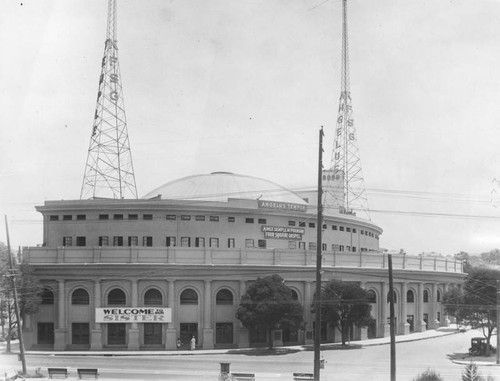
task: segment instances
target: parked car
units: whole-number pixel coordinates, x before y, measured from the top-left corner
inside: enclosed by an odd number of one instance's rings
[[[489,348],[489,353],[495,353],[496,351],[494,347],[490,345],[488,346],[487,339],[483,337],[475,337],[471,339],[471,346],[469,349],[469,354],[472,356],[483,356],[487,354]]]

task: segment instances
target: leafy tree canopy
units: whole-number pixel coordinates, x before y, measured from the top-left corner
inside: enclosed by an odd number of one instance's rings
[[[303,319],[303,309],[300,303],[293,298],[291,289],[285,283],[282,277],[276,274],[270,276],[259,278],[253,284],[249,286],[245,295],[241,298],[241,302],[236,314],[236,316],[246,328],[253,330],[265,330],[268,332],[269,344],[269,348],[272,348],[272,339],[271,330],[281,328],[297,329],[301,326]]]
[[[347,340],[350,328],[354,324],[361,327],[367,327],[372,320],[371,313],[371,306],[368,301],[369,297],[368,292],[355,283],[339,281],[340,280],[332,280],[322,285],[321,294],[321,310],[322,320],[329,322],[338,328],[342,336],[342,344],[345,345]],[[313,312],[315,312],[316,300],[317,300],[315,295],[315,302],[313,305]]]

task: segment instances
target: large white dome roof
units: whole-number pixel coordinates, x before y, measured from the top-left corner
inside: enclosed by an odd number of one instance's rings
[[[163,199],[196,200],[205,201],[226,201],[230,198],[251,199],[258,199],[270,201],[285,202],[299,204],[306,204],[308,203],[295,193],[277,184],[267,180],[255,177],[241,175],[228,172],[214,172],[209,174],[189,176],[167,183],[155,189],[144,196],[143,199],[147,199],[159,196]]]

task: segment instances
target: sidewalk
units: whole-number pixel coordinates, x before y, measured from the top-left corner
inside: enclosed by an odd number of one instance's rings
[[[243,348],[239,349],[230,349],[198,350],[192,351],[186,350],[164,351],[26,351],[26,355],[65,356],[167,356],[190,355],[219,354],[233,354],[239,352],[264,350],[261,348]],[[4,353],[5,347],[5,343],[0,343],[0,350],[2,354],[0,357],[0,381],[8,380],[16,375],[21,369],[21,363],[18,359],[18,352],[17,345],[13,346],[13,353],[9,355]],[[443,328],[435,330],[431,330],[404,335],[396,336],[396,343],[430,339],[458,333],[457,328]],[[350,342],[350,345],[362,347],[390,344],[390,337],[380,338]],[[276,348],[277,351],[300,351],[311,350],[312,346],[304,346],[282,347]],[[339,343],[330,343],[326,344],[322,344],[322,350],[334,349],[342,345]],[[489,357],[487,361],[473,361],[479,365],[496,365],[494,357],[491,362]],[[76,366],[75,369],[71,368],[71,373],[67,380],[76,380]],[[470,360],[451,360],[459,364],[469,364]],[[36,369],[28,366],[28,374],[34,376]],[[48,380],[48,376],[40,378],[26,378],[26,380]],[[40,369],[45,376],[47,373],[47,368]],[[106,380],[113,381],[119,380],[105,377]]]

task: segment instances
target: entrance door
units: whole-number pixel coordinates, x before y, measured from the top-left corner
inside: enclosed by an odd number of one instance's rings
[[[198,324],[196,323],[180,323],[180,338],[183,345],[184,346],[189,346],[192,335],[196,338],[197,345],[198,343]]]
[[[145,323],[144,326],[144,344],[147,345],[158,344],[162,344],[162,325],[157,323]]]
[[[216,323],[216,344],[233,344],[233,323]]]
[[[409,329],[410,329],[410,333],[414,332],[414,315],[407,315],[407,321],[410,326]]]
[[[89,338],[89,323],[72,323],[72,344],[83,344],[87,345],[90,343]]]
[[[126,327],[125,323],[109,323],[108,325],[107,323],[108,333],[108,345],[125,345],[126,343]]]
[[[53,345],[54,343],[54,323],[38,323],[37,328],[37,343],[41,345]]]

